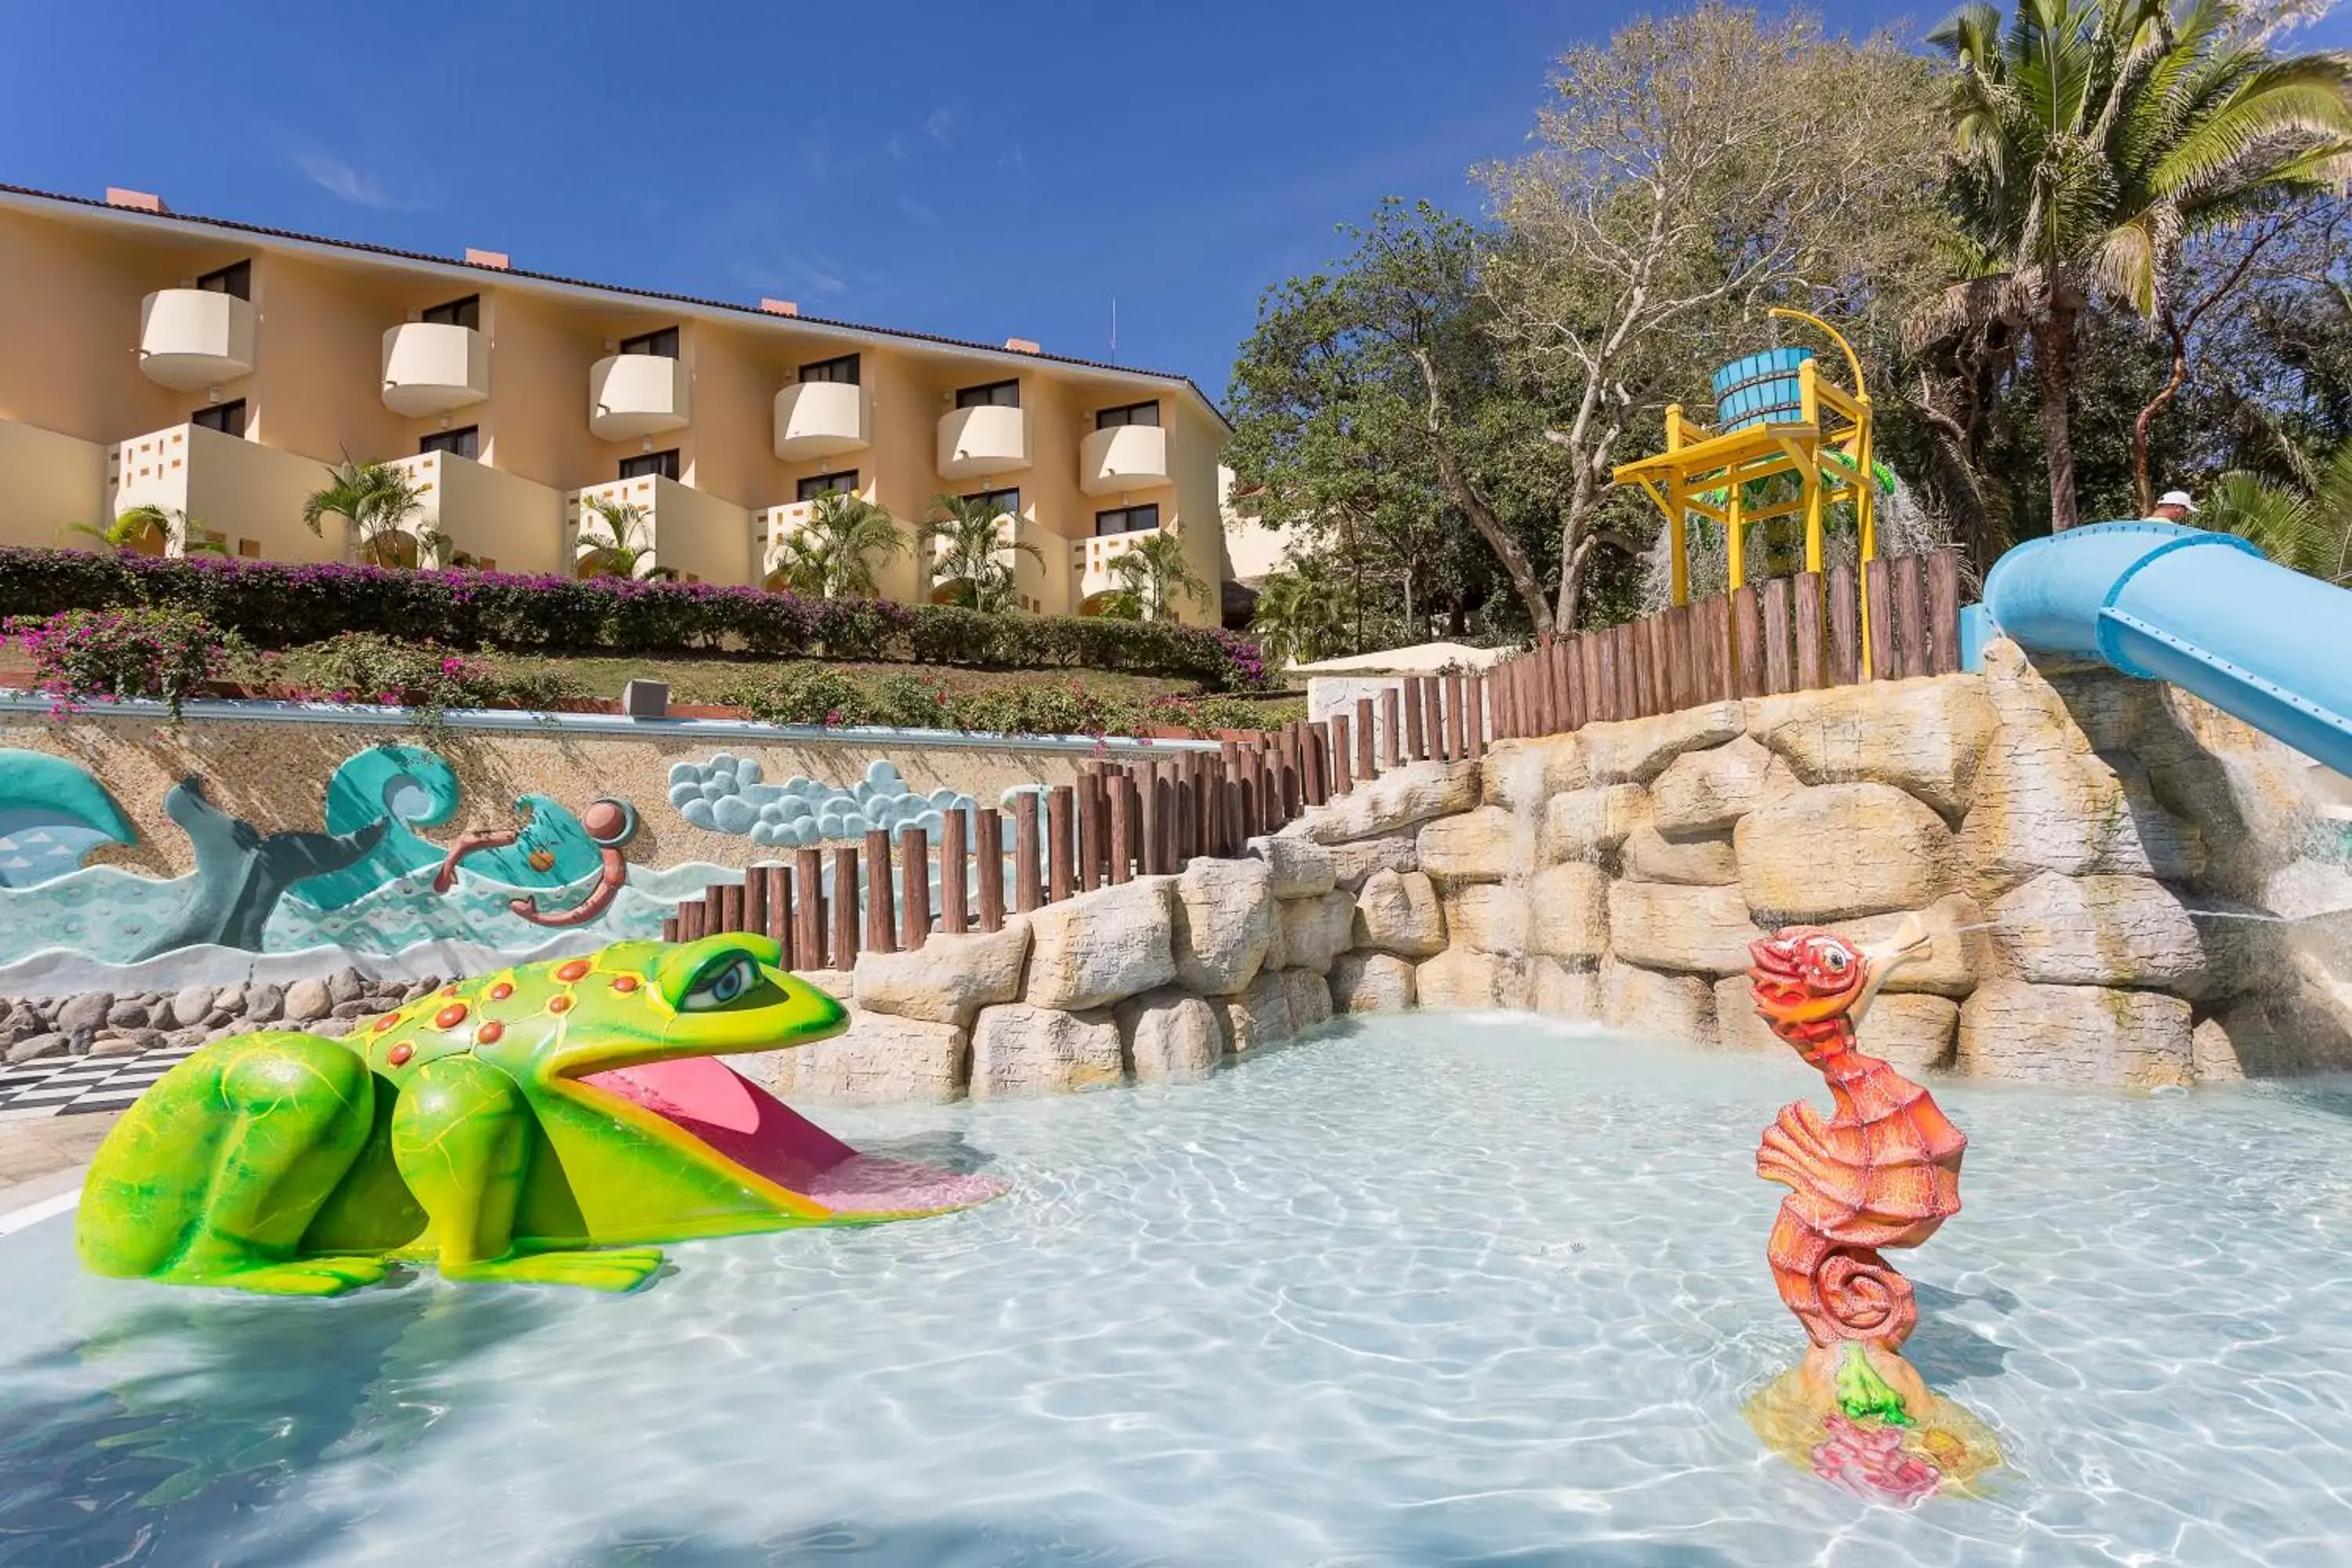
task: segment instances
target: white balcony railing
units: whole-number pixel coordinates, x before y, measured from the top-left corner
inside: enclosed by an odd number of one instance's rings
[[[690,392],[688,370],[682,361],[657,354],[614,354],[597,361],[591,373],[591,430],[603,440],[628,439],[681,429],[690,423]]]
[[[657,558],[660,501],[664,489],[675,483],[652,476],[611,480],[580,489],[566,499],[575,568],[587,575],[592,560],[619,545],[622,558],[634,557],[632,575],[646,577],[660,564]],[[618,531],[610,526],[590,503],[602,498],[635,509],[635,515]],[[602,563],[608,567],[616,563],[609,557]]]
[[[1115,494],[1167,484],[1169,478],[1165,429],[1158,426],[1127,426],[1094,430],[1081,440],[1077,480],[1083,492],[1091,495]]]
[[[807,526],[814,513],[816,502],[801,501],[773,506],[755,514],[757,534],[762,542],[761,574],[763,581],[777,571],[782,560],[786,541]]]
[[[479,331],[460,325],[415,321],[390,328],[383,336],[382,396],[387,408],[410,417],[446,412],[488,399],[489,387],[489,345]]]
[[[833,456],[863,448],[870,444],[870,400],[863,385],[840,383],[807,382],[787,385],[775,395],[773,413],[773,448],[777,458],[790,461]]]
[[[1150,529],[1108,535],[1097,536],[1072,543],[1073,569],[1077,580],[1076,600],[1082,605],[1102,595],[1123,589],[1128,584],[1115,569],[1114,563],[1138,542],[1159,535],[1160,529]]]
[[[1014,547],[1024,525],[1021,519],[1011,513],[1003,513],[996,519],[997,533],[1003,546],[992,554],[992,560],[1018,577],[1023,554]],[[948,562],[952,547],[948,538],[934,536],[930,548],[929,574],[934,601],[957,579],[946,574]]]
[[[953,410],[940,418],[938,428],[937,472],[945,479],[960,479],[990,476],[1026,468],[1030,463],[1026,411],[1019,407],[982,405]]]
[[[256,314],[250,302],[229,293],[177,287],[147,294],[142,305],[139,354],[141,368],[149,378],[167,387],[188,390],[234,380],[250,374],[255,363]]]

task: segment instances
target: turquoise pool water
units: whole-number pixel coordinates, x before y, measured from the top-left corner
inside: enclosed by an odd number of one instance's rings
[[[1015,1183],[1013,1197],[944,1221],[689,1245],[650,1293],[617,1300],[415,1280],[334,1303],[254,1301],[79,1278],[62,1221],[0,1238],[0,1564],[111,1563],[883,1564],[1620,1564],[2329,1563],[2352,1558],[2352,1089],[2336,1086],[2140,1098],[1950,1089],[1940,1096],[1971,1138],[1961,1215],[1909,1263],[1924,1308],[1915,1362],[1998,1429],[2013,1464],[1991,1498],[1897,1511],[1841,1493],[1762,1453],[1738,1407],[1800,1348],[1761,1260],[1777,1190],[1753,1178],[1753,1142],[1780,1104],[1815,1083],[1798,1065],[1559,1031],[1530,1020],[1406,1018],[1339,1031],[1193,1085],[1027,1102],[828,1114],[824,1121],[865,1146],[982,1164]]]

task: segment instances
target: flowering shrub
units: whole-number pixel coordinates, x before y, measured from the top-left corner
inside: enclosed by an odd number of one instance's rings
[[[355,631],[466,651],[491,646],[515,649],[652,655],[733,648],[766,657],[935,662],[1017,668],[1101,668],[1193,679],[1211,691],[1259,689],[1266,678],[1255,644],[1219,630],[1160,622],[995,616],[947,606],[908,607],[875,599],[808,599],[751,588],[670,582],[468,571],[422,572],[335,563],[306,564],[201,556],[180,559],[51,550],[0,549],[0,603],[35,615],[142,606],[191,613],[261,647],[281,649]]]
[[[1256,705],[1237,697],[1164,697],[1140,701],[1088,689],[1082,682],[1034,681],[977,692],[951,692],[912,675],[897,674],[868,684],[825,666],[800,662],[727,692],[726,700],[766,723],[938,729],[1003,734],[1127,735],[1173,728],[1197,733],[1260,728],[1265,721]]]
[[[202,617],[185,610],[128,607],[73,610],[48,616],[14,616],[0,624],[9,639],[21,645],[35,660],[39,689],[69,710],[77,701],[129,698],[161,699],[176,721],[184,698],[214,676],[224,654],[224,635]]]
[[[235,672],[280,696],[297,699],[382,704],[416,710],[429,725],[436,725],[448,708],[493,707],[548,711],[580,695],[572,679],[553,670],[505,673],[486,662],[430,643],[405,643],[370,633],[352,631],[320,643],[248,659]]]

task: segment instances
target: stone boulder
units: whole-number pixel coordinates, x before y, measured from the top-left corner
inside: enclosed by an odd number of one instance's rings
[[[1518,955],[1529,951],[1530,912],[1528,892],[1523,887],[1495,884],[1470,884],[1451,889],[1444,895],[1444,920],[1450,943],[1458,948],[1466,948],[1492,953]]]
[[[1438,817],[1467,812],[1478,805],[1479,763],[1423,762],[1402,767],[1305,815],[1298,826],[1300,835],[1326,846],[1396,834]]]
[[[2080,985],[2047,985],[2000,978],[1979,986],[1960,1007],[1954,1067],[1963,1076],[2056,1084],[2141,1088],[2188,1084],[2194,1077],[2190,1005],[2186,1000],[2159,993]]]
[[[972,1035],[970,1094],[976,1099],[1081,1090],[1120,1083],[1125,1070],[1120,1028],[1108,1008],[1068,1011],[1030,1004],[1008,1004],[985,1008],[979,1014]]]
[[[1533,832],[1523,835],[1529,841],[1523,846],[1520,819],[1499,806],[1489,806],[1428,823],[1419,833],[1417,850],[1422,871],[1440,885],[1501,881],[1532,859]]]
[[[167,1005],[169,1023],[158,1018],[158,1026],[168,1028],[199,1026],[214,1008],[216,993],[214,987],[202,984],[190,984],[180,989],[173,996]],[[252,997],[246,998],[250,1010]]]
[[[1197,858],[1175,879],[1171,911],[1171,948],[1177,980],[1189,990],[1203,995],[1231,994],[1246,987],[1262,967],[1279,931],[1271,866],[1263,860]]]
[[[1601,1017],[1611,1028],[1638,1037],[1673,1038],[1705,1044],[1715,1038],[1714,997],[1709,983],[1695,975],[1662,973],[1613,960],[1604,961],[1598,973]]]
[[[1334,1012],[1332,994],[1323,975],[1310,969],[1292,968],[1280,973],[1294,1032],[1304,1032],[1329,1020]]]
[[[1621,861],[1624,876],[1637,881],[1675,883],[1690,886],[1727,886],[1736,883],[1739,875],[1733,839],[1724,835],[1669,838],[1646,823],[1628,836],[1621,847]]]
[[[1383,869],[1402,874],[1419,870],[1417,838],[1412,835],[1398,835],[1329,847],[1337,886],[1352,892],[1359,891],[1372,876]]]
[[[1597,1022],[1602,1015],[1598,973],[1591,969],[1570,968],[1554,958],[1538,956],[1529,960],[1530,1004],[1535,1013],[1570,1022]]]
[[[1342,954],[1335,963],[1328,977],[1331,1002],[1336,1012],[1349,1014],[1409,1012],[1415,1005],[1414,967],[1407,959],[1384,951]]]
[[[1028,917],[1014,915],[994,933],[932,934],[919,949],[892,953],[860,952],[856,959],[851,986],[856,1006],[865,1011],[969,1027],[980,1007],[1018,999],[1030,938]]]
[[[2157,881],[2138,877],[2095,876],[2074,879],[2045,871],[1993,901],[1990,908],[1994,944],[2009,971],[2031,983],[2085,985],[2156,986],[2194,996],[2203,993],[2208,976],[2206,955],[2194,922],[2179,899]]]
[[[1437,892],[1427,876],[1416,870],[1402,873],[1383,868],[1367,879],[1357,899],[1352,928],[1351,946],[1413,959],[1430,957],[1445,947],[1446,933]]]
[[[1484,801],[1508,810],[1538,810],[1553,795],[1584,787],[1589,779],[1577,734],[1545,738],[1511,740],[1497,743],[1481,762],[1481,791]]]
[[[1909,1076],[1948,1067],[1960,1005],[1948,997],[1922,993],[1878,995],[1865,1012],[1858,1037],[1862,1051],[1882,1058]],[[1775,1037],[1756,1009],[1746,976],[1719,979],[1715,987],[1715,1006],[1720,1041],[1727,1047],[1768,1052],[1793,1052],[1793,1048]]]
[[[1751,960],[1748,945],[1759,935],[1736,887],[1690,887],[1669,884],[1618,881],[1609,886],[1608,900],[1612,951],[1618,959],[1650,969],[1722,975],[1745,973]]]
[[[956,1025],[853,1010],[845,1034],[791,1049],[730,1057],[729,1064],[781,1096],[842,1104],[950,1101],[964,1093],[967,1035]]]
[[[2081,749],[2077,731],[2021,730],[2005,725],[1979,770],[1974,800],[1962,826],[1958,846],[1978,897],[1990,900],[2045,870],[2066,876],[2109,874],[2185,881],[2197,877],[2206,862],[2201,835],[2167,812],[2156,798],[2142,763],[2126,754],[2105,758]]]
[[[1723,833],[1762,803],[1773,754],[1743,734],[1712,750],[1688,752],[1675,758],[1650,785],[1655,827],[1662,833],[1684,837]]]
[[[1335,956],[1350,948],[1358,900],[1349,894],[1335,889],[1316,897],[1284,900],[1279,905],[1286,970],[1310,971],[1318,975],[1328,972]]]
[[[1024,999],[1032,1006],[1076,1012],[1100,1007],[1171,982],[1177,976],[1172,946],[1172,877],[1150,877],[1104,888],[1031,912],[1031,950]]]
[[[1421,964],[1415,972],[1414,988],[1423,1010],[1525,1009],[1531,999],[1528,973],[1523,961],[1455,946]]]
[[[1547,863],[1590,858],[1616,849],[1634,829],[1651,819],[1652,807],[1648,791],[1638,784],[1619,784],[1594,787],[1554,796],[1546,806],[1540,839],[1541,858]]]
[[[847,1005],[854,1005],[856,982],[853,970],[822,969],[816,970],[794,971],[794,977],[803,983]]]
[[[1734,834],[1743,897],[1760,921],[1775,925],[1840,921],[1862,915],[1924,907],[1951,890],[1952,836],[1941,818],[1924,803],[1890,785],[1863,783],[1812,786],[1772,801],[1741,819]]]
[[[1213,999],[1228,1051],[1237,1055],[1290,1039],[1295,1032],[1290,1008],[1288,990],[1278,972],[1264,972],[1239,994]]]
[[[1213,1004],[1179,987],[1163,987],[1120,1003],[1113,1011],[1128,1070],[1138,1082],[1192,1081],[1206,1076],[1215,1068],[1223,1052],[1223,1032]]]
[[[1989,931],[1982,929],[1988,920],[1982,908],[1965,895],[1954,893],[1917,911],[1889,913],[1841,922],[1839,931],[1860,947],[1870,948],[1895,941],[1906,919],[1915,913],[1928,939],[1924,947],[1891,972],[1883,985],[1889,993],[1930,993],[1962,998],[1994,972],[1996,959]]]
[[[104,1025],[116,1002],[111,993],[100,991],[79,994],[66,1000],[57,1010],[56,1029],[68,1035],[85,1034],[94,1031]],[[331,1004],[322,1002],[315,1016],[323,1016]],[[324,984],[321,981],[320,990],[323,999]]]
[[[1276,835],[1251,839],[1246,846],[1248,858],[1265,861],[1271,872],[1273,895],[1278,899],[1317,896],[1331,891],[1336,884],[1336,868],[1332,854],[1323,846],[1296,828]]]
[[[1594,963],[1610,950],[1608,900],[1609,879],[1597,864],[1573,859],[1539,871],[1528,884],[1528,946],[1533,952],[1565,961]]]
[[[2225,1023],[2217,1016],[2197,1023],[2191,1030],[2191,1067],[2193,1080],[2200,1084],[2238,1082],[2245,1079],[2244,1071]]]
[[[1969,807],[1977,774],[1999,721],[1977,677],[1959,676],[1846,686],[1762,699],[1749,705],[1749,733],[1784,759],[1806,785],[1868,781],[1893,785],[1925,801],[1948,820],[1957,823]]]
[[[1743,733],[1746,728],[1740,702],[1724,701],[1653,718],[1589,724],[1579,732],[1587,772],[1593,784],[1633,782],[1648,784],[1684,753],[1718,746]]]
[[[296,981],[285,990],[282,1015],[287,1023],[298,1025],[308,1024],[328,1017],[334,1004],[325,979],[313,977]]]

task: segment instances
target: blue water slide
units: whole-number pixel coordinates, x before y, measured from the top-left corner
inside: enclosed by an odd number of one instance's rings
[[[2134,677],[2170,681],[2341,773],[2352,773],[2352,592],[2274,564],[2247,540],[2150,520],[2102,523],[2026,542],[2002,555],[1986,579],[1981,618],[1963,640],[1974,649],[1990,635],[2006,636],[2032,652],[2095,658]]]

